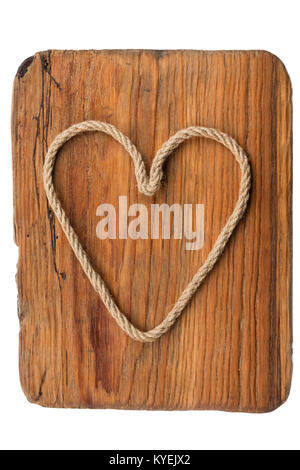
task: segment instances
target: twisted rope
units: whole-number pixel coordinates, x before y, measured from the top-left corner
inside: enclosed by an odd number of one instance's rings
[[[100,296],[106,308],[124,332],[133,339],[143,342],[153,342],[169,330],[181,314],[199,287],[220,257],[232,233],[245,212],[248,202],[251,183],[251,175],[247,155],[233,138],[215,129],[203,127],[191,127],[180,130],[163,144],[154,157],[149,176],[147,174],[143,158],[131,141],[114,126],[103,122],[95,121],[86,121],[71,126],[58,135],[51,144],[46,156],[44,166],[44,187],[49,202],[73,250],[92,286]],[[193,137],[204,137],[217,141],[229,149],[235,157],[240,167],[241,173],[241,179],[238,199],[235,207],[205,261],[184,290],[171,310],[160,324],[151,330],[144,332],[136,328],[119,309],[103,279],[93,268],[90,261],[66,215],[56,194],[53,183],[53,171],[58,150],[71,138],[78,134],[93,131],[99,131],[109,135],[122,145],[130,155],[134,164],[135,173],[139,191],[148,196],[153,196],[160,186],[163,175],[163,164],[170,154],[183,142]]]

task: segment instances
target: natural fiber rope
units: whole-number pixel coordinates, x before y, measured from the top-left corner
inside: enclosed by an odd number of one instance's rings
[[[248,202],[251,183],[251,175],[247,155],[233,138],[215,129],[203,127],[191,127],[180,130],[162,145],[156,154],[148,177],[143,158],[131,141],[114,126],[103,122],[93,121],[86,121],[71,126],[58,135],[50,145],[44,164],[44,186],[49,203],[58,219],[67,238],[87,277],[95,290],[100,296],[107,309],[123,331],[133,339],[143,342],[153,342],[169,330],[181,314],[199,287],[220,257],[232,233],[245,212]],[[101,276],[94,270],[89,259],[68,219],[55,191],[53,183],[53,170],[58,151],[71,138],[78,134],[93,131],[99,131],[111,136],[125,148],[133,160],[138,189],[142,193],[148,196],[153,196],[160,186],[163,175],[163,165],[168,156],[183,142],[193,137],[204,137],[217,141],[229,149],[235,157],[240,167],[241,173],[240,191],[236,205],[226,224],[220,233],[206,260],[184,290],[171,310],[160,324],[151,330],[144,332],[136,328],[119,309]]]

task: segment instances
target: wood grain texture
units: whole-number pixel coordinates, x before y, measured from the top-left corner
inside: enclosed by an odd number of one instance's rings
[[[49,51],[39,53],[20,66],[14,83],[12,123],[15,240],[19,248],[17,280],[19,296],[21,385],[29,401],[51,407],[71,407],[149,409],[211,409],[254,412],[271,411],[285,401],[289,393],[291,373],[291,86],[283,64],[269,52],[132,51]],[[129,339],[110,317],[83,273],[60,227],[47,204],[42,181],[42,166],[48,146],[57,134],[74,123],[89,119],[106,121],[115,125],[132,140],[144,156],[148,170],[156,150],[179,128],[196,125],[218,128],[235,138],[249,155],[254,179],[248,212],[238,227],[220,260],[173,329],[155,343],[142,344]],[[233,208],[238,194],[239,168],[230,152],[220,145],[204,139],[192,139],[180,147],[168,161],[163,188],[152,199],[138,193],[132,163],[125,150],[108,136],[94,133],[78,136],[66,144],[60,153],[55,170],[55,186],[73,226],[98,271],[102,274],[120,307],[138,328],[149,329],[160,322],[204,260]],[[99,240],[96,236],[96,207],[103,202],[117,204],[119,195],[128,195],[128,204],[143,203],[149,208],[152,203],[201,203],[205,205],[205,245],[200,251],[185,251],[185,240]]]

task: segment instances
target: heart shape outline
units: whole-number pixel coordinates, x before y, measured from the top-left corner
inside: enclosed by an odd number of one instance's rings
[[[71,126],[56,136],[49,148],[45,158],[43,175],[44,189],[51,208],[58,219],[76,257],[94,289],[100,296],[106,308],[124,332],[133,339],[143,342],[153,342],[167,332],[179,317],[193,296],[208,274],[213,268],[223,252],[227,243],[246,210],[249,198],[251,183],[251,172],[248,158],[245,152],[232,137],[216,129],[197,126],[192,126],[178,131],[165,142],[155,154],[148,177],[142,156],[130,139],[113,125],[99,121],[85,121]],[[183,142],[193,137],[204,137],[217,141],[229,149],[235,157],[240,167],[241,177],[239,195],[235,206],[224,227],[220,232],[212,249],[205,260],[182,293],[172,308],[159,325],[150,330],[144,332],[135,327],[120,310],[100,274],[95,271],[72,226],[65,212],[55,191],[53,181],[53,171],[58,151],[65,143],[76,135],[85,132],[94,132],[99,131],[111,136],[124,147],[133,160],[138,189],[142,193],[148,196],[153,196],[159,189],[163,175],[163,164],[170,154]]]

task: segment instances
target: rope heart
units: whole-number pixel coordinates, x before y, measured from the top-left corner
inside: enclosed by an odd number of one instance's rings
[[[153,342],[169,330],[182,313],[186,306],[208,274],[213,268],[223,251],[235,228],[244,214],[248,203],[251,180],[251,174],[247,155],[232,137],[215,129],[203,127],[191,127],[180,130],[165,142],[155,155],[148,177],[143,158],[131,141],[114,126],[103,122],[95,121],[86,121],[71,126],[58,135],[51,144],[46,156],[44,166],[44,187],[49,203],[61,225],[64,232],[73,250],[92,286],[99,295],[107,309],[123,331],[131,338],[143,342]],[[73,228],[56,194],[53,183],[53,171],[58,151],[71,138],[80,133],[99,131],[111,136],[125,148],[133,160],[138,189],[142,193],[148,196],[153,196],[160,186],[163,174],[163,164],[170,154],[183,142],[193,137],[204,137],[217,141],[229,149],[235,157],[240,167],[241,173],[240,191],[236,205],[205,261],[184,290],[171,310],[160,324],[151,330],[144,332],[136,328],[119,309],[103,279],[94,269]]]

